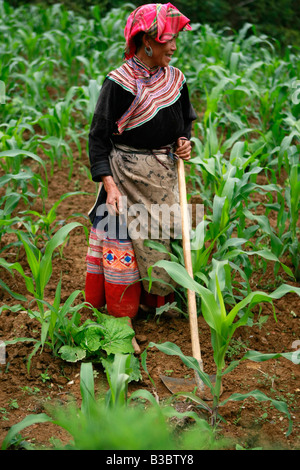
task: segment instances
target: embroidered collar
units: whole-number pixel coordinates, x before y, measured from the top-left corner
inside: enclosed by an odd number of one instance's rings
[[[150,68],[145,64],[136,56],[126,61],[117,69],[108,74],[108,78],[113,81],[132,94],[134,98],[129,108],[117,122],[118,132],[119,134],[142,125],[150,120],[163,108],[170,106],[178,100],[181,94],[182,87],[185,82],[185,78],[182,72],[178,69],[172,66]]]
[[[141,59],[139,59],[137,55],[134,55],[132,59],[131,58],[131,62],[135,71],[140,72],[143,76],[148,77],[149,77],[155,74],[161,67],[157,66],[151,68],[144,63]]]

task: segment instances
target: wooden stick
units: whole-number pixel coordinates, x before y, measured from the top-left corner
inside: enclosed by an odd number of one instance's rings
[[[193,272],[191,255],[190,240],[189,221],[187,203],[184,161],[179,157],[177,162],[178,174],[179,194],[180,200],[182,235],[183,250],[185,266],[189,275],[193,278]],[[197,359],[201,370],[203,371],[203,364],[201,356],[201,351],[199,337],[197,314],[196,295],[194,290],[187,289],[188,307],[189,319],[191,336],[192,350],[193,357]],[[195,374],[198,381],[199,383],[199,378],[198,374]],[[204,385],[201,382],[201,387]]]

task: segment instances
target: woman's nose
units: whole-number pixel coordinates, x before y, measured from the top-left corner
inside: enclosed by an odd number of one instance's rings
[[[170,42],[171,47],[172,51],[175,51],[177,49],[176,42],[176,38],[173,38]]]

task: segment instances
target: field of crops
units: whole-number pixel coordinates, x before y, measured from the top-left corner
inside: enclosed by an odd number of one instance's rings
[[[80,17],[57,3],[46,10],[28,5],[14,9],[0,0],[0,270],[0,444],[3,449],[53,449],[68,446],[73,449],[169,450],[232,449],[299,449],[300,407],[299,359],[300,233],[299,215],[300,203],[300,62],[298,48],[287,47],[284,55],[279,55],[271,38],[256,34],[255,26],[247,24],[238,32],[214,31],[209,25],[193,24],[193,33],[181,34],[173,64],[184,72],[198,118],[193,127],[193,159],[186,164],[188,196],[190,204],[204,204],[204,219],[193,229],[192,248],[194,279],[189,277],[184,267],[181,244],[177,241],[173,246],[173,257],[161,264],[181,286],[176,293],[176,306],[181,312],[180,318],[169,320],[161,309],[151,316],[139,315],[134,324],[143,355],[133,356],[131,342],[133,331],[128,325],[84,304],[85,262],[89,224],[87,214],[94,201],[97,188],[90,178],[87,139],[94,108],[104,76],[122,62],[124,44],[123,31],[126,18],[135,5],[127,4],[103,16],[98,6],[91,8],[89,18]],[[195,369],[210,391],[210,400],[201,401],[193,391],[176,397],[171,395],[159,378],[160,374],[176,377],[193,377]],[[204,373],[192,358],[186,303],[186,289],[194,290],[197,296],[199,331],[204,367]],[[209,374],[216,374],[216,384],[210,384]]]

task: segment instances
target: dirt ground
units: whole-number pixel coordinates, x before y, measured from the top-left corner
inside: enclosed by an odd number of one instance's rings
[[[219,424],[220,434],[233,439],[234,445],[239,444],[244,448],[284,449],[293,450],[300,448],[299,436],[300,418],[300,395],[299,366],[282,358],[261,363],[245,361],[224,377],[222,401],[235,392],[245,393],[257,389],[274,399],[282,400],[287,403],[293,422],[293,431],[287,438],[288,419],[267,402],[257,402],[252,398],[239,402],[229,402],[219,409],[224,421]],[[80,364],[67,363],[53,356],[46,350],[33,356],[30,374],[27,373],[27,360],[34,343],[17,343],[6,348],[7,355],[6,364],[0,366],[0,444],[12,425],[20,421],[29,414],[43,412],[47,403],[59,399],[62,404],[74,399],[80,402],[79,374]],[[259,308],[254,321],[254,326],[237,329],[228,358],[228,363],[241,357],[249,349],[265,352],[284,352],[293,351],[293,344],[300,339],[299,322],[299,296],[289,294],[274,303],[277,317],[275,322],[270,304],[263,304],[260,317],[268,315],[267,321],[259,325]],[[67,165],[60,169],[56,168],[50,180],[47,209],[63,194],[69,191],[82,190],[92,194],[67,198],[58,208],[59,219],[64,219],[75,212],[84,214],[74,219],[89,226],[86,215],[94,200],[95,185],[88,180],[84,167],[88,163],[85,151],[81,160],[75,153],[74,174],[69,181]],[[75,290],[84,289],[85,277],[85,259],[87,243],[83,229],[79,228],[72,232],[71,244],[65,246],[62,257],[55,257],[53,263],[53,273],[47,288],[46,299],[52,300],[62,271],[62,302]],[[134,328],[142,350],[152,341],[156,343],[167,341],[177,344],[186,355],[192,355],[188,320],[183,317],[172,319],[141,315],[134,320]],[[162,401],[171,394],[159,378],[160,374],[168,374],[173,377],[183,377],[191,373],[176,356],[167,356],[153,348],[148,350],[147,362],[148,370],[156,385],[155,390],[145,373],[139,383],[131,382],[128,393],[140,388],[149,389]],[[17,337],[39,337],[39,325],[24,312],[14,313],[7,310],[0,315],[0,340],[10,340]],[[28,427],[21,435],[38,447],[49,448],[54,437],[66,443],[71,439],[62,429],[50,424],[41,424]],[[199,332],[204,370],[210,374],[214,374],[214,366],[209,329],[200,315],[199,320]],[[272,264],[265,273],[257,271],[251,280],[253,289],[276,288]],[[14,292],[26,294],[23,279],[17,274],[13,277],[3,269],[0,276]],[[94,365],[97,371],[96,386],[107,390],[105,376],[99,365]],[[0,305],[17,303],[4,289],[0,294]],[[12,247],[3,250],[2,256],[12,263],[17,251]],[[14,235],[2,237],[1,249],[14,240]],[[25,254],[20,250],[18,261],[26,268]],[[36,200],[34,208],[41,211],[41,200]],[[280,273],[284,281],[293,284],[285,274]]]

